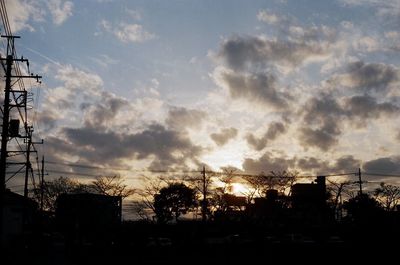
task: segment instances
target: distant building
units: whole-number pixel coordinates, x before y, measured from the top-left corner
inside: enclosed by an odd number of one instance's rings
[[[243,218],[244,214],[244,210],[246,209],[247,203],[246,197],[242,196],[237,196],[230,194],[223,194],[221,198],[223,207],[218,210],[214,213],[214,219],[217,221],[239,221]]]
[[[327,216],[327,206],[326,201],[327,197],[325,177],[323,176],[318,176],[315,183],[300,183],[293,185],[291,192],[291,196],[292,208],[296,217],[304,221],[313,223],[318,222],[322,222]]]
[[[246,206],[247,204],[246,197],[242,196],[237,196],[230,194],[224,194],[223,197],[224,202],[228,208],[229,208],[232,210],[243,210]]]
[[[20,240],[24,233],[25,233],[32,229],[33,224],[35,223],[38,207],[36,203],[32,200],[16,193],[12,192],[7,189],[4,195],[4,201],[3,222],[4,232],[3,237],[4,242],[9,243]]]
[[[56,201],[56,221],[59,228],[66,235],[75,239],[79,239],[82,237],[91,237],[100,235],[106,233],[108,229],[116,226],[121,223],[122,199],[120,196],[112,196],[87,193],[80,194],[63,194],[58,197]]]
[[[283,224],[286,220],[286,211],[287,197],[283,194],[279,194],[278,190],[274,189],[271,189],[266,192],[266,197],[260,197],[254,198],[254,202],[248,210],[248,214],[254,219],[258,222],[271,225],[279,224]]]

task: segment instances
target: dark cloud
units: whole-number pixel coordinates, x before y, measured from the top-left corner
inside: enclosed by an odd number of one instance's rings
[[[305,158],[301,158],[296,161],[296,168],[297,168],[302,171],[306,172],[310,172],[315,171],[322,173],[324,172],[328,172],[329,167],[329,163],[320,159],[313,157],[303,157]]]
[[[391,65],[380,63],[365,63],[361,61],[348,64],[347,73],[339,78],[345,79],[343,83],[352,88],[361,90],[365,92],[375,92],[384,94],[388,92],[391,84],[399,81],[400,73],[398,69]]]
[[[203,121],[206,117],[207,116],[206,112],[198,110],[183,108],[185,107],[171,107],[169,110],[167,120],[166,118],[166,123],[169,127],[178,129],[185,128],[192,128],[199,129],[201,126]]]
[[[396,156],[397,157],[384,157],[369,161],[363,164],[363,170],[369,173],[394,174],[400,174],[400,157]]]
[[[363,95],[344,98],[340,101],[336,99],[331,95],[327,94],[323,94],[319,96],[310,98],[305,104],[301,111],[304,123],[299,130],[298,136],[301,144],[305,147],[316,147],[324,151],[328,150],[338,143],[339,138],[342,133],[343,121],[350,121],[353,126],[358,127],[363,127],[367,125],[370,120],[385,117],[399,113],[400,109],[396,104],[389,102],[379,103],[376,98],[369,95]]]
[[[37,120],[36,120],[38,127],[42,133],[43,132],[46,133],[50,131],[56,127],[58,118],[56,114],[53,112],[48,111],[44,111],[37,114]]]
[[[287,99],[289,98],[287,94],[278,91],[275,76],[271,74],[265,73],[250,74],[237,73],[229,71],[226,71],[220,74],[223,81],[229,89],[230,94],[233,99],[246,99],[251,101],[260,103],[268,105],[278,109],[282,109],[288,106]]]
[[[82,157],[93,163],[110,165],[117,162],[122,159],[134,158],[139,160],[149,158],[154,158],[153,163],[157,163],[164,166],[163,168],[175,165],[184,164],[187,159],[195,159],[201,153],[201,148],[192,144],[187,135],[181,132],[166,129],[163,125],[153,124],[143,131],[135,134],[119,134],[114,131],[103,131],[96,128],[89,127],[75,128],[64,128],[63,132],[65,139],[58,139],[65,144],[60,146],[59,152]],[[68,143],[75,147],[73,151],[71,148],[62,148],[69,145]]]
[[[101,97],[99,100],[92,104],[88,103],[81,104],[81,109],[84,113],[84,124],[87,126],[92,127],[107,126],[107,123],[111,121],[115,118],[117,114],[123,107],[128,105],[127,100],[116,96],[110,93],[102,92]]]
[[[304,115],[304,121],[308,124],[326,124],[328,119],[333,120],[331,119],[336,119],[345,114],[342,108],[338,103],[336,99],[331,96],[327,94],[324,94],[319,97],[314,97],[309,99],[304,106],[302,112]]]
[[[395,115],[400,113],[400,108],[393,103],[388,102],[378,103],[376,98],[367,95],[361,96],[354,96],[345,100],[344,103],[344,107],[347,113],[347,118],[351,120],[353,125],[357,127],[365,127],[371,119],[377,119],[383,117],[387,117]]]
[[[400,108],[393,104],[388,102],[380,103],[377,102],[376,98],[372,97],[368,95],[361,96],[354,96],[346,100],[345,105],[346,111],[348,112],[348,116],[355,117],[363,119],[374,118],[378,118],[383,115],[391,115],[399,112]]]
[[[305,147],[314,147],[318,148],[323,151],[327,151],[331,148],[338,143],[338,137],[341,133],[340,129],[335,122],[332,121],[332,125],[327,122],[323,127],[314,129],[307,127],[300,128],[299,135],[300,144]]]
[[[294,167],[295,163],[295,159],[288,159],[284,157],[274,157],[269,153],[268,152],[258,159],[245,159],[242,166],[243,166],[244,171],[250,173],[254,173],[256,174],[261,172],[268,173],[271,171],[278,171],[289,170],[289,169]]]
[[[236,137],[238,133],[238,131],[236,128],[230,127],[232,128],[225,128],[221,129],[220,133],[212,133],[210,136],[213,141],[219,146],[223,146],[224,145],[231,139]]]
[[[304,172],[315,172],[318,174],[340,174],[352,172],[355,172],[360,165],[360,160],[355,159],[352,155],[347,155],[338,158],[332,161],[332,164],[320,158],[310,157],[301,158],[296,160],[296,168]]]
[[[322,158],[310,157],[299,158],[275,157],[268,152],[258,159],[246,159],[243,164],[243,169],[247,172],[256,174],[261,172],[268,173],[271,171],[294,170],[301,172],[301,174],[340,174],[344,173],[355,172],[360,165],[360,161],[349,155],[340,157],[332,161],[331,163]]]
[[[356,172],[359,167],[360,167],[361,161],[357,159],[350,155],[346,155],[336,159],[335,163],[330,167],[331,172],[338,173],[343,173]]]
[[[249,145],[253,147],[255,150],[259,151],[265,148],[269,140],[270,141],[271,141],[275,139],[280,135],[286,132],[286,128],[284,124],[280,122],[272,122],[269,127],[267,131],[261,138],[257,138],[252,134],[251,133],[246,136],[246,139]]]
[[[300,144],[305,147],[316,147],[324,151],[328,150],[336,144],[341,133],[340,124],[343,115],[345,115],[345,111],[341,107],[336,100],[329,95],[324,94],[319,97],[310,98],[306,103],[302,112],[303,116],[303,120],[306,126],[302,126],[299,130],[299,136]]]
[[[265,64],[281,63],[293,67],[300,64],[307,59],[313,57],[327,54],[327,48],[318,42],[308,42],[300,40],[293,41],[291,40],[271,40],[259,37],[255,37],[249,36],[245,37],[235,36],[223,42],[220,48],[218,55],[227,65],[230,68],[236,71],[265,68]]]

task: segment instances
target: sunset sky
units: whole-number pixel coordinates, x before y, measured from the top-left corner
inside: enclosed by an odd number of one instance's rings
[[[365,171],[400,175],[400,0],[338,0],[334,1],[278,0],[273,1],[205,0],[145,0],[141,1],[105,0],[67,1],[55,0],[7,0],[7,9],[13,33],[21,36],[16,45],[18,54],[30,59],[30,70],[43,76],[42,85],[32,90],[38,98],[34,123],[36,136],[46,142],[40,150],[49,162],[48,169],[87,174],[103,174],[114,172],[132,178],[143,170],[174,170],[199,169],[204,163],[211,169],[232,166],[250,173],[268,172],[272,170],[297,170],[306,174],[327,174],[356,171],[360,167]],[[70,163],[110,169],[104,170],[65,166]]]

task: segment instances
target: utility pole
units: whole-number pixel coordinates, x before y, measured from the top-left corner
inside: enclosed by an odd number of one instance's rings
[[[203,193],[202,210],[202,220],[204,223],[207,219],[207,193],[206,176],[205,165],[203,165],[202,175],[203,189]]]
[[[29,174],[32,169],[30,160],[31,146],[34,144],[43,144],[43,140],[40,142],[32,142],[32,139],[33,127],[27,125],[29,124],[25,123],[26,137],[25,142],[27,143],[26,152],[25,174],[24,191],[24,197],[27,198],[28,198],[28,184]]]
[[[44,204],[43,206],[44,194],[44,155],[42,156],[41,167],[41,172],[40,189],[40,206],[41,212],[43,212]]]
[[[0,158],[0,243],[3,243],[4,230],[3,223],[4,218],[5,196],[6,187],[5,183],[6,177],[7,155],[7,145],[10,137],[15,137],[14,135],[10,135],[10,111],[13,106],[18,108],[22,106],[26,108],[27,99],[26,98],[27,94],[25,89],[19,90],[12,90],[12,84],[11,82],[12,78],[17,78],[17,80],[22,80],[25,78],[35,78],[38,83],[41,76],[30,74],[32,75],[21,75],[18,70],[16,75],[13,75],[12,71],[14,62],[28,62],[28,60],[23,58],[14,58],[15,53],[14,44],[14,40],[21,37],[17,36],[3,35],[1,37],[7,38],[7,53],[6,58],[0,58],[0,60],[6,61],[5,77],[4,102],[2,126]],[[17,101],[15,97],[15,93],[22,93],[22,103]],[[11,104],[10,94],[13,92],[15,104]],[[24,196],[26,191],[24,190]],[[19,70],[18,65],[17,68]],[[28,131],[26,131],[27,135]]]
[[[359,179],[358,183],[359,181],[359,195],[362,195],[362,181],[361,174],[361,170],[359,167],[358,171],[358,175]]]
[[[33,128],[27,126],[27,123],[25,123],[25,127],[27,131],[27,150],[25,168],[25,173],[24,192],[24,197],[27,198],[28,198],[28,183],[29,173],[31,168],[30,157],[30,151],[32,143],[32,133],[31,129]]]
[[[0,222],[0,245],[3,245],[4,234],[3,227],[5,199],[5,193],[6,165],[7,147],[9,123],[9,105],[10,101],[11,79],[11,71],[12,67],[13,59],[12,55],[7,55],[6,62],[6,75],[5,92],[3,114],[2,137],[1,141],[0,162]]]

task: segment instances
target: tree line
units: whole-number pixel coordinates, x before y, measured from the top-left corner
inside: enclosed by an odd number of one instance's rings
[[[213,219],[216,215],[230,211],[244,211],[242,205],[233,205],[229,202],[238,197],[233,194],[234,183],[242,183],[248,187],[238,195],[245,201],[246,206],[253,205],[256,198],[266,198],[269,191],[273,190],[277,191],[280,208],[291,208],[290,196],[292,186],[298,181],[298,172],[292,171],[271,172],[267,175],[263,174],[257,176],[245,175],[238,177],[234,169],[224,168],[224,174],[208,174],[204,176],[187,176],[178,178],[164,177],[142,177],[143,188],[134,189],[127,186],[121,176],[105,176],[99,177],[86,184],[69,178],[62,177],[45,183],[43,197],[40,196],[41,189],[32,189],[32,197],[38,202],[43,198],[43,209],[49,211],[54,211],[56,206],[55,201],[60,194],[93,193],[114,196],[120,196],[124,199],[130,197],[135,198],[134,211],[139,218],[160,223],[177,222],[184,214],[190,214],[190,218],[197,218],[201,215],[209,220]],[[362,194],[357,193],[353,182],[348,181],[340,182],[329,181],[326,195],[328,207],[334,212],[336,218],[340,218],[344,209],[348,216],[357,216],[363,208],[386,211],[394,211],[400,202],[400,187],[382,182],[377,188]]]

